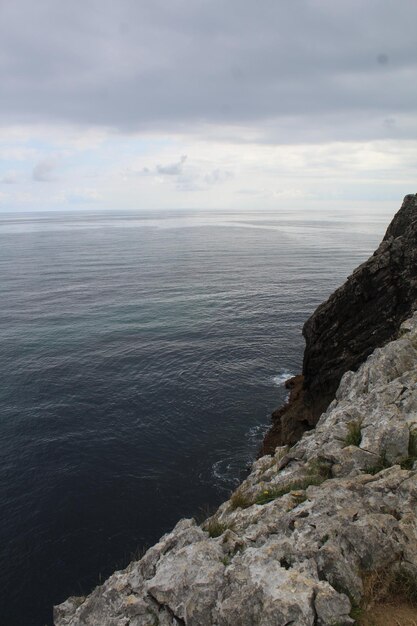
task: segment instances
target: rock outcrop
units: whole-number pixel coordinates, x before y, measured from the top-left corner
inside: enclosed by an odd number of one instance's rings
[[[368,260],[356,269],[343,285],[331,295],[329,299],[319,307],[304,325],[303,332],[306,342],[303,365],[302,388],[299,382],[288,404],[272,414],[273,425],[264,442],[261,454],[272,453],[277,445],[294,444],[301,436],[303,432],[314,426],[322,413],[333,399],[343,374],[348,370],[356,371],[376,347],[381,346],[395,337],[402,322],[412,314],[417,305],[417,195],[408,195],[390,225],[380,246]]]
[[[417,196],[407,196],[378,250],[308,320],[303,328],[307,344],[302,375],[290,381],[290,403],[276,415],[275,432],[270,436],[267,453],[254,463],[250,475],[212,517],[199,526],[193,519],[182,520],[139,560],[113,575],[87,597],[72,598],[55,608],[55,626],[348,626],[355,623],[355,612],[367,597],[370,577],[376,576],[379,585],[400,596],[411,588],[417,599],[417,311],[417,222]],[[276,441],[291,443],[275,448]]]
[[[112,576],[86,598],[71,598],[55,609],[55,626],[290,626],[347,626],[355,623],[351,609],[360,604],[366,591],[365,581],[370,572],[390,572],[393,580],[417,580],[417,313],[401,326],[399,338],[376,350],[358,370],[345,373],[334,399],[313,430],[306,432],[294,447],[279,447],[273,456],[265,456],[254,463],[251,473],[229,500],[222,504],[214,516],[199,526],[192,520],[182,520],[138,561]]]

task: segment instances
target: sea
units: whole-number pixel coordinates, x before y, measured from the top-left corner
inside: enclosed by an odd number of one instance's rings
[[[215,509],[245,476],[269,424],[271,411],[286,400],[285,380],[301,370],[304,345],[301,328],[308,317],[378,245],[393,214],[340,210],[323,211],[204,211],[200,210],[12,213],[0,213],[0,615],[1,626],[51,626],[52,606],[72,595],[85,595],[115,570],[124,567],[185,516],[202,520]]]

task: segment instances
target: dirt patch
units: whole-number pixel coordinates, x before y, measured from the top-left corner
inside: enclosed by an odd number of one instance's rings
[[[400,567],[395,569],[389,568],[368,573],[363,577],[365,601],[359,611],[356,622],[358,626],[417,626],[417,582],[413,574],[404,568]]]
[[[417,607],[406,604],[400,604],[396,605],[388,604],[379,604],[381,605],[371,607],[364,611],[364,613],[357,622],[358,626],[417,626]]]

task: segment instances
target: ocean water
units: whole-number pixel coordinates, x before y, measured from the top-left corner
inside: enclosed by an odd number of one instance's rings
[[[52,623],[52,606],[69,596],[87,594],[93,587],[172,527],[180,517],[201,515],[220,503],[243,477],[258,448],[272,410],[285,400],[284,380],[301,369],[303,347],[302,324],[313,311],[378,244],[392,215],[341,214],[336,211],[325,214],[289,212],[204,213],[200,211],[12,214],[0,214],[0,369],[2,376],[0,394],[0,623],[9,626],[42,626]]]

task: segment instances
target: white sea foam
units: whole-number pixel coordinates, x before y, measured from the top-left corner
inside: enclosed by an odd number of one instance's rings
[[[234,488],[239,484],[242,470],[245,466],[244,458],[234,457],[230,457],[224,458],[219,460],[212,465],[212,475],[219,486],[223,487]]]
[[[248,440],[254,445],[260,443],[266,433],[270,427],[270,423],[259,424],[254,426],[249,429],[245,435]]]
[[[293,377],[294,375],[293,373],[287,370],[284,370],[284,371],[277,375],[272,378],[273,383],[277,386],[281,387],[288,379]]]
[[[238,448],[232,453],[216,461],[212,466],[212,476],[215,480],[217,485],[222,488],[232,489],[239,485],[243,478],[246,472],[251,466],[256,457],[257,450],[258,451],[263,438],[270,426],[269,422],[252,426],[245,434],[245,438],[249,445],[244,447]]]

